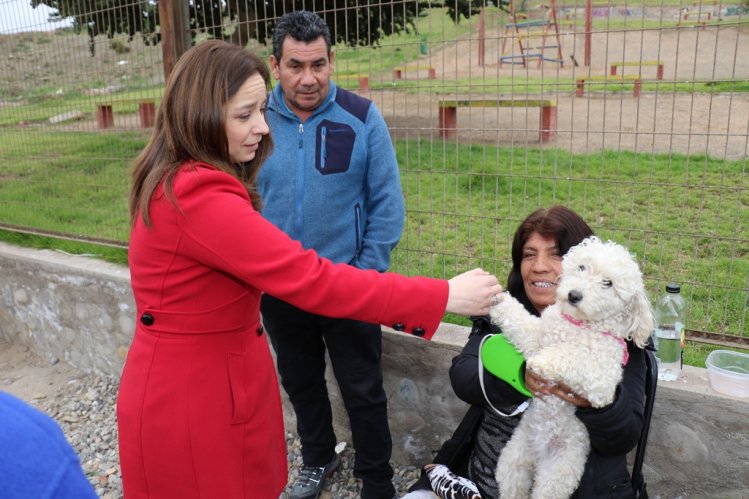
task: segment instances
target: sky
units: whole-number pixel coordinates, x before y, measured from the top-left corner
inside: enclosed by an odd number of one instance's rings
[[[48,22],[48,18],[51,11],[47,6],[41,5],[34,9],[30,5],[30,0],[0,0],[0,34],[7,34],[16,33],[24,31],[50,31],[59,28],[65,27],[71,24],[69,21],[65,21],[53,23]]]

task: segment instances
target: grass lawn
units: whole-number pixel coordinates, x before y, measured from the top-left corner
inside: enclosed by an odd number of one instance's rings
[[[690,308],[690,329],[746,336],[746,297],[740,291],[749,272],[749,250],[739,242],[747,240],[749,213],[749,192],[744,161],[716,160],[708,157],[620,152],[580,154],[545,150],[400,140],[396,142],[407,213],[405,232],[394,256],[393,269],[402,273],[447,277],[478,265],[504,278],[509,270],[511,236],[520,220],[539,205],[564,204],[579,212],[602,238],[621,242],[639,257],[651,298],[660,295],[667,281],[679,281]],[[147,140],[143,132],[95,133],[47,133],[42,130],[8,133],[0,128],[0,156],[7,159],[0,169],[0,220],[7,224],[126,244],[129,231],[127,201],[130,162]]]

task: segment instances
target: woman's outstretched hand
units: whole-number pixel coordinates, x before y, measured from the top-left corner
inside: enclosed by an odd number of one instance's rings
[[[449,294],[447,303],[446,312],[467,316],[488,315],[490,307],[496,303],[495,296],[504,291],[495,276],[481,269],[474,269],[449,279]]]

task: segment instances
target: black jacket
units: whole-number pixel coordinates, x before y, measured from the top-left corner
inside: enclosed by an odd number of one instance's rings
[[[591,449],[580,484],[572,498],[634,498],[626,458],[627,453],[636,446],[643,427],[643,410],[646,368],[644,352],[628,341],[629,358],[615,401],[609,406],[598,409],[578,409],[576,414],[586,427],[590,437]],[[445,442],[434,458],[434,462],[446,465],[455,473],[466,478],[468,459],[486,404],[478,379],[478,358],[480,341],[488,334],[501,332],[485,317],[473,318],[473,327],[468,340],[461,353],[453,359],[449,375],[456,395],[471,406],[451,438]],[[486,391],[493,405],[500,408],[519,404],[526,398],[508,384],[483,370]],[[422,472],[422,477],[409,490],[431,489],[427,477]]]

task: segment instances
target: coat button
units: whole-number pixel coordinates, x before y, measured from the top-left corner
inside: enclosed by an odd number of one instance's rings
[[[260,324],[257,328],[257,335],[260,336],[263,334],[264,330],[263,326],[261,325]]]
[[[398,322],[394,324],[393,324],[392,328],[397,331],[404,331],[405,329],[405,325],[402,323]]]
[[[424,336],[425,332],[425,330],[424,329],[420,327],[417,327],[412,330],[413,335],[420,337]]]
[[[143,324],[147,326],[151,326],[154,322],[154,317],[147,313],[143,313],[140,319]]]

